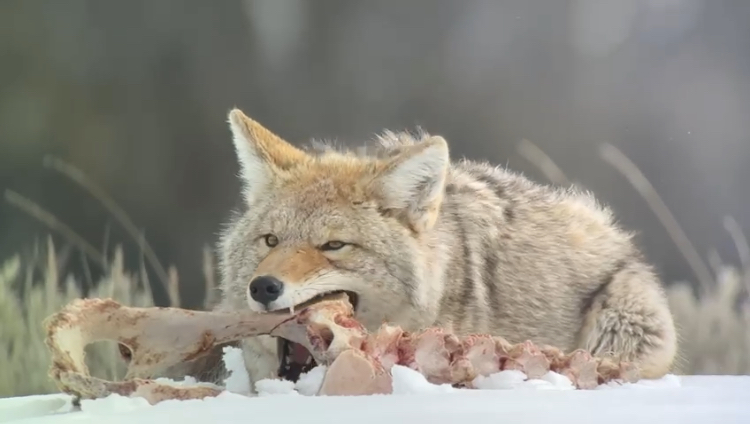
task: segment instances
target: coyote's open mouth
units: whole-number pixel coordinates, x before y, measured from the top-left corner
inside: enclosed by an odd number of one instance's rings
[[[317,364],[315,360],[308,350],[303,345],[278,337],[277,340],[277,347],[280,364],[278,372],[278,377],[290,381],[296,382],[302,374],[307,372],[314,368]],[[348,291],[333,291],[318,295],[298,305],[294,306],[293,311],[300,311],[309,306],[339,294],[346,293],[355,312],[357,308],[358,296],[356,293]]]

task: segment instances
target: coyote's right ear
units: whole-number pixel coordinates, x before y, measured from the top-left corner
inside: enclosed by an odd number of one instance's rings
[[[270,131],[257,122],[248,117],[241,111],[235,108],[229,112],[228,120],[233,136],[234,144],[240,165],[243,184],[243,194],[247,203],[251,204],[272,182],[275,176],[303,161],[307,158],[306,154]]]

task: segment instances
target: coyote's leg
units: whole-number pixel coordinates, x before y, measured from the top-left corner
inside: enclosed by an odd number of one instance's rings
[[[278,378],[279,361],[277,353],[277,338],[266,335],[249,338],[242,340],[241,344],[245,366],[251,383],[251,390],[255,393],[255,383],[262,379],[273,378]]]
[[[276,352],[276,338],[268,336],[256,336],[239,341],[216,346],[209,354],[201,357],[194,361],[181,363],[170,368],[163,376],[176,379],[181,379],[189,375],[201,381],[222,385],[229,374],[223,363],[223,346],[230,346],[242,349],[243,359],[251,384],[251,390],[255,392],[254,383],[262,379],[269,378],[276,378],[279,364]]]
[[[583,326],[579,336],[579,346],[595,355],[612,355],[626,361],[632,361],[638,366],[641,378],[660,378],[671,371],[677,352],[677,339],[676,330],[666,297],[657,278],[651,270],[641,263],[633,262],[620,267],[592,296],[589,303],[585,305]]]

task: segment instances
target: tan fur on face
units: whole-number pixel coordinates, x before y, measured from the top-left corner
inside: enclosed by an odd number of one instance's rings
[[[282,281],[285,285],[299,285],[303,284],[312,277],[319,274],[324,270],[330,266],[330,261],[319,251],[309,246],[297,247],[292,246],[275,249],[259,263],[254,277],[266,275],[275,277]]]

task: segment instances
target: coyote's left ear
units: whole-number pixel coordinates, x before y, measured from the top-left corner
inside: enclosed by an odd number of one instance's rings
[[[384,209],[391,210],[406,219],[408,225],[415,231],[420,232],[431,228],[437,218],[443,196],[448,168],[450,162],[448,145],[444,138],[437,136],[431,136],[430,138],[405,148],[396,156],[391,158],[385,169],[381,171],[374,181],[377,195]]]
[[[240,165],[244,189],[243,193],[247,203],[252,204],[257,197],[270,187],[274,180],[282,172],[308,159],[306,154],[267,129],[257,122],[248,117],[238,109],[234,109],[229,113],[228,120],[233,136],[236,151]]]

